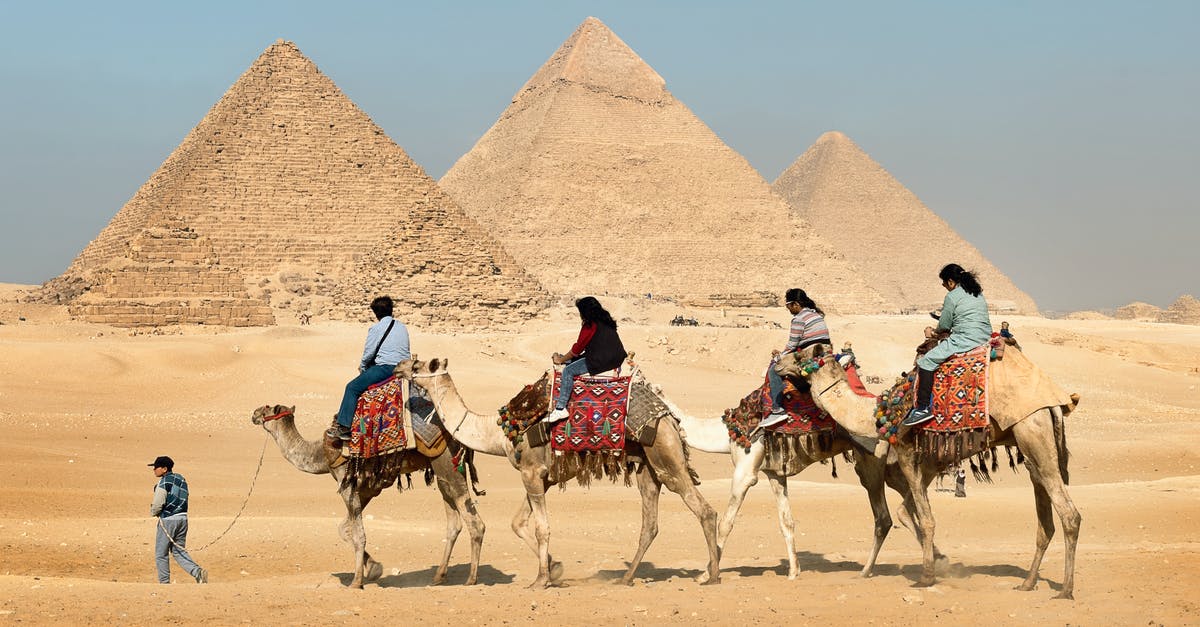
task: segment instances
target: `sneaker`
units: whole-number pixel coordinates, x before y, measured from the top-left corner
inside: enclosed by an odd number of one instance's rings
[[[199,568],[195,576],[196,582],[202,584],[208,584],[208,571],[203,568]]]
[[[568,417],[568,411],[564,408],[557,408],[543,419],[543,422],[552,423],[560,421]]]
[[[913,409],[908,416],[903,420],[902,425],[909,427],[919,425],[931,420],[933,417],[932,411],[928,408],[922,409]]]
[[[349,426],[334,425],[327,430],[325,434],[327,438],[345,441],[349,441],[351,438],[351,429]]]
[[[782,423],[788,421],[788,416],[783,410],[773,410],[768,416],[760,421],[758,425],[759,428],[768,428]]]

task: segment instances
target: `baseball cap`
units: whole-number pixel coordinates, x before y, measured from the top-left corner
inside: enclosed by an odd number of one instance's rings
[[[170,457],[166,456],[159,456],[151,463],[147,466],[155,468],[161,467],[169,469],[173,468],[174,462]]]

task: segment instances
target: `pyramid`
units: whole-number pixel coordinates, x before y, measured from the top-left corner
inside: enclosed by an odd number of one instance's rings
[[[144,241],[147,230],[165,228],[196,235],[227,279],[242,278],[238,297],[270,303],[273,312],[333,318],[362,318],[372,297],[394,289],[400,313],[415,313],[422,308],[472,299],[497,310],[480,317],[504,319],[529,317],[549,295],[439,189],[433,180],[291,42],[280,41],[268,47],[212,108],[134,196],[60,277],[45,284],[42,298],[70,303],[89,292],[87,315],[112,321],[112,314],[101,311],[108,299],[114,311],[126,312],[129,299],[186,295],[193,300],[203,298],[205,281],[186,273],[159,273],[168,284],[136,283],[138,265],[169,266],[171,254],[185,252],[186,247],[174,246],[152,261],[133,259],[128,242]],[[231,324],[262,324],[269,318],[244,308]],[[228,281],[213,285],[212,297],[231,298]],[[399,259],[407,263],[402,272],[410,281],[395,281],[392,263]],[[416,287],[437,288],[438,297],[429,297]],[[439,320],[438,311],[423,311],[422,319]],[[363,274],[366,259],[373,260],[370,276]],[[158,322],[169,324],[173,319],[165,310]],[[140,310],[136,318],[143,322],[149,313]]]
[[[884,297],[909,311],[927,311],[940,306],[946,293],[936,276],[943,266],[953,262],[977,273],[992,309],[1030,314],[1038,313],[1035,302],[970,244],[844,134],[837,132],[827,132],[778,177],[771,188],[794,208],[798,216],[808,221],[818,233],[838,243],[842,251],[848,254]],[[996,236],[1005,238],[1010,246],[1022,246],[1016,235],[996,230]]]
[[[467,212],[498,237],[515,259],[553,293],[666,297],[694,305],[762,306],[775,303],[786,288],[805,287],[823,307],[836,311],[880,311],[893,309],[832,246],[825,243],[803,220],[795,218],[760,175],[667,90],[663,79],[598,19],[588,18],[517,93],[499,119],[438,183]]]

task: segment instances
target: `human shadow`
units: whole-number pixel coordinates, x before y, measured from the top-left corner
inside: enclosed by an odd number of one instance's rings
[[[404,588],[425,587],[433,585],[433,576],[437,569],[436,565],[430,567],[392,575],[385,575],[372,582],[365,582],[369,584],[374,583],[383,588]],[[505,573],[489,565],[480,565],[478,570],[477,585],[491,585],[512,583],[515,579],[515,575]],[[446,578],[442,586],[462,585],[466,580],[470,571],[469,563],[451,566],[448,570]],[[353,573],[332,573],[344,586],[349,586],[353,578]]]

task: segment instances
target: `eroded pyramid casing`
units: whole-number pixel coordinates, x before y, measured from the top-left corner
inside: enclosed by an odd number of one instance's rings
[[[955,263],[977,273],[991,308],[1030,314],[1038,313],[1035,302],[969,243],[844,134],[828,131],[775,180],[772,189],[820,234],[838,243],[842,251],[852,255],[855,264],[883,296],[907,310],[924,311],[940,307],[945,295],[937,277],[944,264]],[[998,229],[996,236],[1014,238]]]

